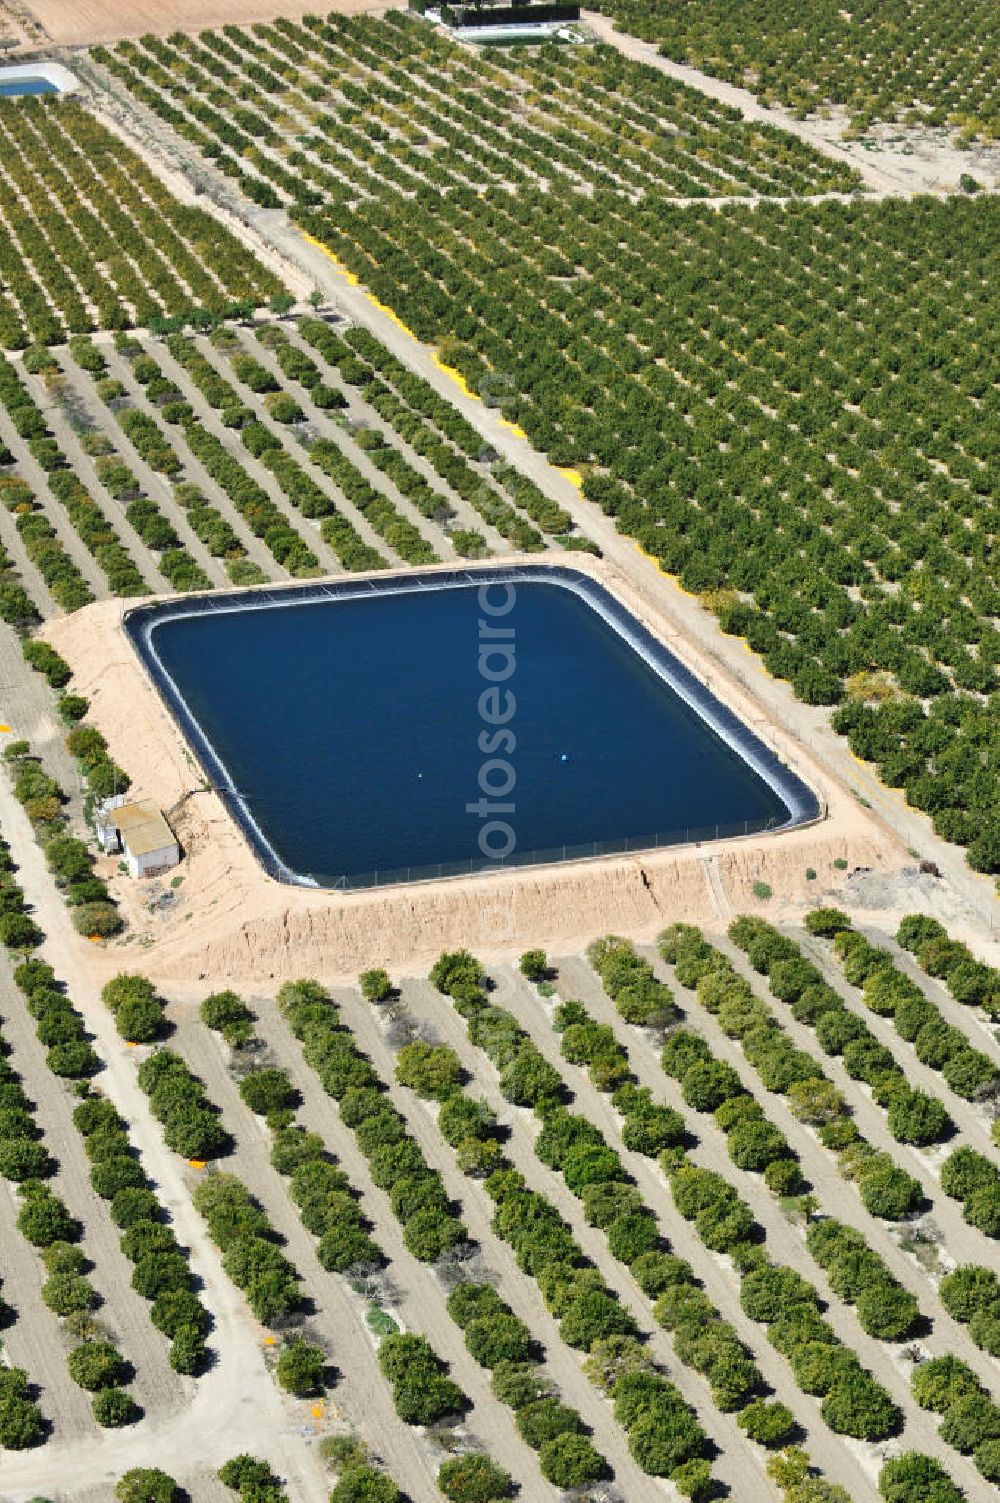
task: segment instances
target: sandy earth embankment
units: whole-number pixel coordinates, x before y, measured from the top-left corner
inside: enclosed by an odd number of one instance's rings
[[[737,912],[759,906],[752,885],[765,881],[774,893],[765,910],[775,917],[800,910],[857,866],[895,872],[907,859],[900,842],[817,766],[804,764],[801,744],[793,747],[781,727],[767,724],[761,733],[825,800],[828,816],[816,825],[775,835],[375,890],[343,894],[279,884],[267,876],[214,792],[194,792],[172,818],[185,853],[176,887],[129,881],[108,861],[109,876],[132,924],[128,947],[143,949],[143,966],[165,980],[260,981],[311,973],[334,979],[378,963],[400,970],[423,968],[445,947],[469,946],[487,958],[505,958],[533,945],[578,950],[597,934],[614,930],[645,937],[675,918],[717,924]],[[43,633],[74,667],[74,688],[91,699],[90,719],[105,733],[115,759],[130,772],[135,796],[153,798],[167,811],[202,782],[201,772],[122,630],[122,605],[108,600],[47,624]],[[573,561],[605,582],[658,635],[661,625],[613,567],[595,560]],[[720,683],[717,664],[712,674],[713,689],[761,728],[758,707],[747,704],[744,687]],[[696,673],[704,676],[696,651],[672,638],[670,645]],[[117,945],[103,955],[120,966],[123,952]]]

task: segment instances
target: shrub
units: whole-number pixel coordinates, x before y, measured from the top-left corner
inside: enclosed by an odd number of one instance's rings
[[[114,1495],[118,1503],[174,1503],[178,1495],[178,1489],[174,1479],[161,1470],[153,1468],[133,1468],[122,1476],[116,1484]]]
[[[159,1205],[154,1192],[143,1186],[137,1187],[129,1186],[118,1191],[112,1199],[110,1208],[112,1220],[120,1229],[124,1230],[157,1215],[159,1211]]]
[[[51,1175],[54,1171],[55,1165],[43,1143],[27,1137],[13,1137],[0,1142],[0,1176],[15,1183],[32,1181]]]
[[[530,981],[537,983],[545,981],[548,973],[548,965],[546,953],[540,949],[527,950],[520,958],[519,967],[522,974]]]
[[[80,1387],[92,1392],[120,1384],[127,1373],[127,1366],[121,1355],[111,1343],[106,1341],[88,1341],[72,1350],[67,1359],[67,1365],[70,1376]]]
[[[82,1235],[82,1226],[69,1212],[62,1200],[43,1187],[32,1187],[18,1215],[17,1224],[19,1231],[35,1246],[45,1248],[56,1242],[78,1242]]]
[[[513,1491],[513,1481],[509,1474],[484,1454],[478,1453],[453,1458],[443,1463],[438,1472],[438,1484],[443,1495],[454,1503],[495,1503],[510,1496]]]
[[[124,927],[124,922],[114,904],[110,902],[90,902],[81,904],[73,909],[72,922],[78,933],[85,936],[96,935],[102,938],[110,937],[120,932]]]
[[[115,1019],[117,1029],[121,1037],[134,1043],[147,1043],[155,1040],[162,1035],[165,1026],[162,1005],[154,998],[146,999],[127,999],[118,1008]]]
[[[479,988],[483,977],[483,971],[478,961],[465,949],[454,952],[444,952],[435,963],[430,972],[430,980],[435,987],[443,993],[451,995],[457,986],[465,985]]]
[[[280,1488],[279,1481],[267,1462],[244,1453],[228,1460],[218,1471],[218,1477],[224,1485],[240,1493],[247,1503],[255,1503],[258,1497],[265,1503],[277,1503],[272,1494]]]
[[[253,1014],[241,997],[230,989],[209,995],[202,1001],[199,1011],[202,1022],[211,1029],[221,1033],[226,1042],[233,1046],[237,1046],[248,1041],[253,1035]]]
[[[323,1392],[326,1357],[322,1348],[309,1344],[299,1337],[282,1346],[277,1363],[277,1377],[282,1388],[300,1398],[309,1397]]]
[[[960,1400],[980,1392],[981,1386],[977,1376],[966,1362],[950,1354],[927,1360],[915,1367],[911,1380],[911,1389],[916,1402],[923,1408],[943,1415]]]
[[[932,1457],[908,1451],[899,1457],[887,1461],[881,1470],[878,1481],[879,1491],[886,1503],[962,1503],[963,1495],[951,1480],[944,1468]]]
[[[466,1344],[471,1354],[480,1365],[492,1370],[499,1362],[521,1362],[528,1359],[532,1350],[532,1339],[530,1331],[522,1321],[509,1311],[501,1310],[491,1315],[476,1319],[469,1323],[465,1331]]]
[[[329,1503],[400,1503],[401,1495],[394,1481],[387,1475],[368,1463],[364,1463],[345,1469],[331,1492]]]
[[[977,1312],[1000,1300],[1000,1279],[992,1269],[977,1265],[965,1265],[957,1268],[941,1280],[938,1292],[947,1311],[962,1323],[968,1323]]]
[[[561,1320],[560,1331],[563,1338],[569,1345],[588,1352],[597,1340],[616,1335],[634,1335],[636,1331],[635,1322],[629,1310],[603,1290],[594,1289],[575,1299]]]
[[[953,1126],[950,1116],[940,1101],[919,1090],[908,1090],[897,1095],[890,1105],[888,1116],[889,1130],[898,1141],[923,1146],[941,1140]]]
[[[811,911],[805,915],[804,924],[809,933],[821,937],[834,938],[837,934],[851,930],[851,922],[847,915],[838,909],[821,907]]]
[[[900,1341],[910,1334],[919,1319],[919,1308],[915,1297],[899,1285],[883,1283],[862,1291],[857,1298],[856,1306],[859,1320],[866,1333],[881,1340]]]
[[[41,930],[27,914],[22,912],[0,913],[0,942],[10,950],[23,951],[36,947],[44,937]]]
[[[140,1417],[141,1411],[131,1396],[123,1389],[116,1387],[108,1387],[100,1390],[95,1396],[92,1403],[92,1409],[96,1422],[104,1428],[120,1428],[135,1422]]]
[[[952,1403],[944,1414],[939,1432],[945,1443],[966,1454],[971,1453],[985,1440],[1000,1439],[1000,1409],[984,1391],[966,1395]]]
[[[533,1449],[538,1450],[546,1443],[565,1433],[583,1434],[583,1424],[577,1412],[551,1397],[544,1397],[519,1409],[516,1418],[517,1428],[522,1437]]]
[[[40,1443],[45,1435],[45,1423],[38,1406],[26,1397],[26,1381],[21,1369],[8,1369],[5,1375],[8,1379],[6,1386],[11,1392],[0,1400],[0,1448],[12,1450],[27,1449]],[[22,1382],[21,1391],[16,1391],[9,1380],[9,1375],[16,1375]]]
[[[858,1186],[863,1204],[871,1214],[885,1220],[900,1220],[923,1202],[923,1192],[918,1181],[897,1166],[889,1164],[880,1164],[860,1176]]]
[[[825,1396],[822,1403],[822,1417],[836,1433],[872,1441],[885,1439],[896,1431],[901,1421],[900,1411],[883,1388],[865,1373],[857,1371],[848,1376],[840,1378]]]
[[[785,1445],[789,1442],[796,1428],[795,1418],[790,1409],[782,1403],[758,1400],[745,1407],[738,1417],[738,1424],[750,1438],[769,1448]]]
[[[286,1070],[279,1068],[266,1068],[252,1071],[241,1080],[239,1087],[240,1096],[253,1113],[266,1117],[293,1107],[299,1099],[298,1091],[290,1080]]]
[[[364,972],[359,976],[359,982],[362,994],[367,1001],[374,1003],[386,1001],[391,994],[391,983],[387,972],[383,969],[372,969]]]
[[[460,1061],[454,1050],[445,1045],[433,1046],[420,1040],[404,1045],[397,1057],[395,1070],[397,1081],[415,1091],[421,1097],[441,1100],[448,1096],[460,1082],[462,1074]]]
[[[585,1436],[571,1433],[564,1433],[545,1443],[539,1451],[539,1463],[543,1476],[555,1486],[566,1489],[583,1487],[607,1474],[607,1464]]]

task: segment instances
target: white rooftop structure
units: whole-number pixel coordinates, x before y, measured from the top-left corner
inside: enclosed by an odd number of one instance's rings
[[[96,813],[96,825],[98,838],[104,850],[111,854],[122,853],[133,877],[158,875],[176,865],[181,858],[178,843],[158,805],[152,800],[126,801],[125,796],[118,796],[101,805]]]

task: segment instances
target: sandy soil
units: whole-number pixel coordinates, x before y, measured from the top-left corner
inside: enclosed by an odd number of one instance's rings
[[[14,62],[18,52],[44,42],[44,37],[38,24],[21,0],[0,0],[0,65]]]
[[[37,24],[46,40],[59,45],[88,45],[111,42],[149,32],[166,35],[175,30],[198,30],[230,24],[247,25],[287,16],[297,20],[306,14],[333,10],[344,15],[387,10],[386,0],[324,0],[323,6],[310,5],[304,0],[22,0],[17,9],[26,12]]]
[[[248,981],[314,974],[330,979],[372,965],[424,967],[445,947],[467,944],[486,956],[509,957],[531,944],[577,948],[608,929],[650,935],[671,918],[716,922],[757,905],[752,884],[764,880],[774,890],[769,913],[798,912],[811,895],[807,867],[839,880],[833,861],[892,872],[905,862],[905,850],[896,838],[804,755],[779,724],[765,724],[741,686],[722,682],[715,664],[710,673],[689,643],[672,636],[670,646],[723,697],[728,699],[821,796],[830,812],[820,824],[773,836],[532,869],[342,895],[292,887],[268,879],[214,792],[199,792],[185,802],[174,822],[186,856],[177,874],[184,881],[150,912],[150,885],[123,879],[109,860],[107,873],[132,923],[127,944],[144,949],[143,964],[164,980]],[[166,810],[201,782],[199,769],[121,629],[122,603],[108,600],[46,624],[45,635],[73,666],[75,687],[91,699],[93,720],[103,731],[117,760],[131,773],[135,795],[153,798]],[[660,612],[605,561],[587,559],[581,565],[613,589],[652,631],[667,635]],[[121,966],[128,952],[117,946],[93,956]]]

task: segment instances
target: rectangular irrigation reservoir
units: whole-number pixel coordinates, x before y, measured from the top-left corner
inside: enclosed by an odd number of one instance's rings
[[[341,889],[448,876],[506,865],[545,863],[790,827],[817,816],[817,798],[600,583],[571,567],[525,566],[355,580],[138,607],[126,617],[126,629],[204,769],[270,874],[281,880]]]

